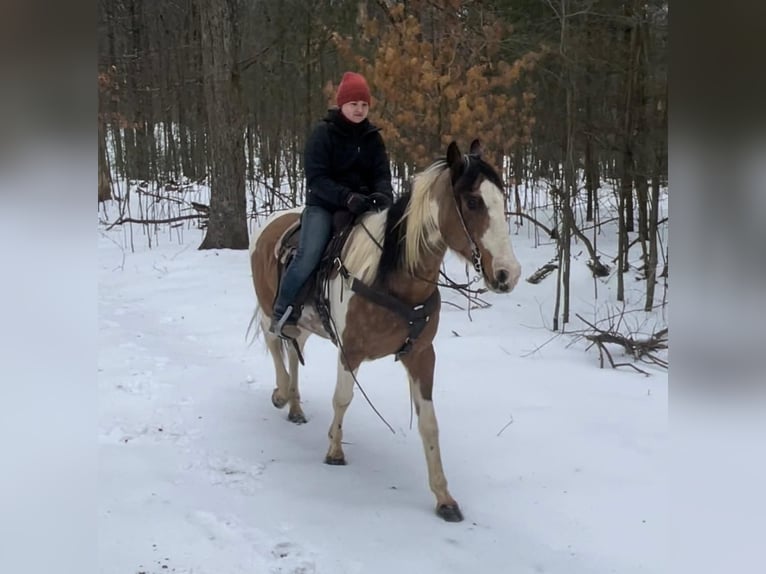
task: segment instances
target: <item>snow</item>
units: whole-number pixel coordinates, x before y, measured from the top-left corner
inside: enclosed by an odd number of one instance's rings
[[[567,335],[554,337],[549,329],[555,294],[555,273],[536,286],[522,281],[511,295],[482,295],[493,306],[468,312],[445,304],[436,343],[437,361],[434,397],[446,476],[466,519],[460,524],[445,523],[435,515],[417,424],[412,422],[405,372],[391,357],[362,365],[359,382],[396,433],[392,434],[357,391],[343,428],[348,467],[324,465],[337,354],[329,341],[310,338],[300,384],[307,425],[293,426],[271,403],[274,367],[261,339],[247,342],[245,335],[255,304],[247,251],[196,251],[201,232],[186,229],[181,243],[172,233],[148,247],[137,225],[131,253],[126,228],[98,231],[99,541],[99,567],[102,574],[372,573],[407,572],[430,573],[494,572],[533,573],[647,573],[659,571],[666,560],[667,372],[644,365],[648,378],[629,369],[599,369],[598,352]],[[598,281],[598,301],[583,253],[573,264],[572,322],[566,329],[581,329],[574,311],[591,320],[615,309],[616,277]],[[511,238],[525,278],[553,256],[552,245],[535,246],[526,224]],[[643,285],[627,275],[629,309],[642,308]],[[636,326],[650,329],[663,318],[660,311],[630,315]],[[449,255],[447,270],[456,281],[465,276],[464,264]],[[448,291],[445,299],[464,306],[459,295]],[[612,249],[608,238],[599,238],[599,249]]]

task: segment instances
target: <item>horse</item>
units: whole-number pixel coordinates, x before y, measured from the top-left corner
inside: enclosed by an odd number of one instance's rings
[[[475,267],[490,291],[509,294],[518,282],[522,270],[512,248],[504,211],[503,183],[497,172],[483,159],[479,140],[472,141],[469,154],[463,155],[454,141],[448,146],[446,156],[413,177],[411,191],[401,196],[388,210],[360,216],[333,262],[335,273],[330,273],[323,285],[331,322],[323,321],[316,302],[307,302],[295,328],[292,346],[268,331],[268,322],[278,289],[281,241],[300,218],[301,208],[276,213],[255,233],[250,245],[250,260],[257,305],[253,320],[259,322],[276,371],[276,386],[272,393],[272,404],[280,409],[289,404],[288,420],[299,424],[307,421],[300,405],[298,372],[306,339],[312,334],[332,340],[338,349],[337,376],[332,402],[334,413],[329,430],[329,447],[324,462],[333,465],[347,464],[342,445],[344,415],[351,402],[357,372],[362,362],[395,355],[406,371],[425,453],[430,488],[436,499],[436,514],[450,523],[464,520],[461,509],[449,491],[441,460],[437,421],[432,398],[436,354],[433,343],[439,324],[440,298],[437,279],[448,248]],[[286,353],[290,370],[284,365]]]

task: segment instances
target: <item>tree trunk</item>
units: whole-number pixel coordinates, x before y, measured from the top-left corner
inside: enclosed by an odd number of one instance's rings
[[[111,183],[111,179],[107,155],[106,151],[107,147],[106,142],[106,126],[102,115],[99,113],[98,124],[98,203],[112,199]]]
[[[649,247],[646,265],[646,297],[644,310],[648,312],[653,310],[656,280],[656,272],[658,261],[658,238],[659,200],[661,188],[660,183],[660,163],[661,159],[657,158],[655,162],[655,168],[654,175],[652,179],[652,190],[648,224],[650,236],[649,239]]]
[[[647,261],[646,282],[646,297],[644,310],[648,312],[653,309],[657,282],[657,269],[660,254],[659,249],[658,227],[660,196],[664,171],[666,167],[667,151],[665,144],[665,138],[667,131],[667,113],[666,96],[658,95],[656,99],[650,97],[651,104],[648,108],[647,117],[651,124],[653,134],[656,134],[656,140],[653,147],[655,155],[650,159],[653,169],[651,187],[651,197],[648,228],[649,238],[649,251]],[[667,278],[667,258],[661,276]],[[649,77],[649,63],[647,59],[647,81]]]
[[[624,204],[625,195],[621,190],[618,194],[618,249],[617,260],[618,264],[617,273],[617,290],[616,299],[621,302],[625,300],[624,295],[624,274],[627,270],[626,265],[627,258],[623,255],[628,251],[628,239],[626,227]]]
[[[649,197],[648,188],[649,184],[645,175],[643,159],[640,159],[635,177],[636,192],[636,196],[638,212],[638,231],[639,239],[642,243],[647,240],[649,235],[648,226],[648,207]]]
[[[597,200],[597,190],[599,186],[598,164],[594,149],[593,134],[595,130],[593,108],[593,83],[592,79],[594,74],[593,65],[589,57],[585,63],[585,71],[583,80],[585,88],[584,98],[585,102],[585,125],[584,166],[586,185],[586,221],[594,221],[595,204]],[[590,49],[592,41],[590,21],[590,16],[585,14],[585,25],[586,47]]]
[[[521,217],[522,209],[522,203],[520,195],[520,186],[523,176],[523,153],[522,148],[513,155],[513,172],[512,176],[513,180],[514,196],[514,200],[515,204],[512,211],[517,215],[516,221],[517,225],[523,225],[523,218]]]
[[[654,134],[653,123],[649,117],[652,112],[647,100],[647,90],[648,74],[645,66],[641,64],[641,60],[646,57],[646,52],[643,48],[644,40],[643,27],[637,23],[635,27],[637,39],[636,55],[634,61],[634,88],[635,132],[643,135],[636,143],[634,150],[635,168],[634,172],[638,219],[638,232],[645,260],[647,255],[646,242],[649,236],[648,219],[649,215],[648,210],[649,199],[648,180],[650,169],[650,145]]]
[[[186,177],[192,179],[196,179],[196,170],[195,170],[189,142],[189,129],[181,117],[179,120],[179,148],[181,168],[181,173]]]
[[[118,177],[127,178],[125,164],[125,160],[123,138],[123,131],[120,127],[118,122],[113,122],[111,132],[113,144],[113,155],[114,159],[113,166],[114,172]]]
[[[635,76],[637,71],[640,45],[636,15],[632,6],[628,6],[626,15],[629,22],[629,28],[625,31],[627,48],[626,52],[624,92],[623,143],[621,183],[621,198],[624,210],[625,228],[626,232],[634,232],[633,204],[634,146],[633,136],[635,119],[634,108],[634,95],[636,80]]]
[[[239,54],[239,34],[237,28],[237,0],[203,0],[200,4],[203,64],[203,84],[208,122],[208,156],[211,175],[210,179],[211,197],[207,233],[199,249],[223,248],[248,249],[248,235],[246,215],[244,137],[244,117],[240,81],[237,61]]]
[[[598,177],[598,166],[594,156],[592,138],[590,135],[586,135],[585,150],[584,152],[586,188],[587,193],[586,208],[586,221],[594,221],[594,207],[597,201]]]
[[[562,267],[563,291],[564,298],[563,302],[562,321],[565,324],[569,322],[570,295],[572,229],[575,224],[572,206],[576,199],[576,175],[574,161],[574,123],[574,87],[570,69],[566,90],[566,112],[567,116],[566,123],[567,134],[564,161],[564,176],[563,195],[561,199],[562,207],[562,235],[560,240],[562,244],[560,263]]]

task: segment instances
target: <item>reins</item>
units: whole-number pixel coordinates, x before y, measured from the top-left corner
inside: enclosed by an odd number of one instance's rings
[[[440,273],[450,284],[425,279],[413,273],[414,278],[436,286],[436,288],[425,302],[413,306],[405,303],[388,293],[369,286],[351,274],[338,255],[333,262],[344,281],[348,282],[350,289],[375,304],[395,313],[405,320],[409,330],[403,345],[395,354],[395,360],[399,360],[412,349],[414,343],[430,321],[431,316],[437,309],[440,298],[438,286],[467,289],[475,280],[462,286],[453,281],[440,269]],[[471,259],[474,270],[481,275],[483,271],[481,260],[481,253],[466,225],[463,213],[453,192],[453,199],[460,223],[471,248]],[[331,327],[330,336],[337,345],[348,368],[350,365],[337,326],[331,313],[327,313],[328,322],[324,328]],[[372,403],[353,371],[349,371],[355,383],[370,406],[392,433],[396,434],[393,428]],[[385,249],[362,221],[357,222],[381,252]],[[464,159],[466,167],[470,164],[470,156],[465,154]],[[299,354],[298,344],[294,341],[295,347]],[[328,285],[326,277],[324,283]]]
[[[358,380],[354,371],[349,371],[355,383],[361,392],[367,402],[375,413],[393,434],[397,434],[391,425],[376,408],[368,396]],[[349,366],[348,359],[340,337],[337,333],[337,327],[333,318],[330,315],[330,320],[332,324],[332,327],[335,332],[335,336],[337,343],[347,367]]]
[[[369,230],[364,223],[365,222],[360,221],[359,224],[364,230],[372,242],[378,247],[381,252],[383,251],[383,247],[379,242],[372,234]]]

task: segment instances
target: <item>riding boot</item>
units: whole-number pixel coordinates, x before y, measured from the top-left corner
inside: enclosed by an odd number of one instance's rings
[[[288,305],[283,313],[275,312],[272,316],[269,332],[281,338],[293,338],[297,335],[296,328],[298,318],[294,313],[294,309],[293,305]]]

